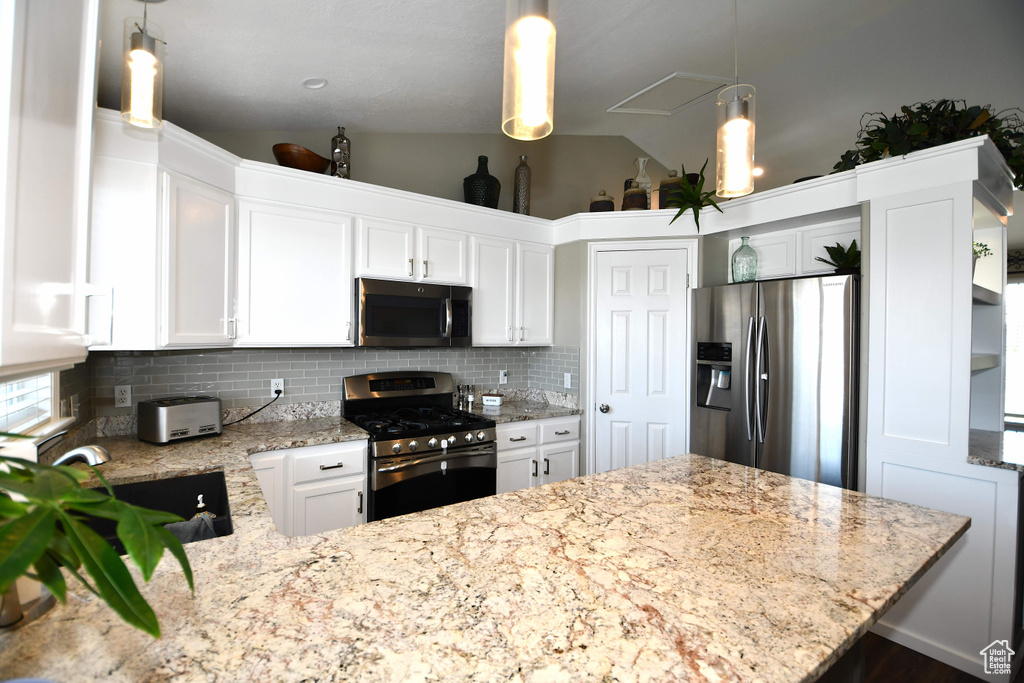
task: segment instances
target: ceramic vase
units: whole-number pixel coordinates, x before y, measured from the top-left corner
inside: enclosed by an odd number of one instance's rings
[[[481,155],[478,159],[478,167],[476,172],[464,179],[464,194],[466,203],[493,208],[497,208],[500,191],[500,182],[488,172],[488,157]]]
[[[331,148],[332,150],[332,159],[331,172],[334,177],[346,178],[350,178],[350,159],[351,145],[350,140],[345,136],[345,127],[338,127],[338,134],[332,138]]]
[[[614,211],[614,198],[606,194],[605,190],[601,190],[598,195],[592,197],[589,208],[590,212]]]
[[[758,261],[757,252],[749,244],[749,237],[741,237],[741,246],[733,253],[731,262],[732,268],[732,276],[733,282],[751,282],[756,280]]]
[[[531,170],[527,163],[527,156],[521,155],[519,164],[516,168],[514,174],[513,206],[512,207],[513,212],[525,215],[530,215],[530,196]]]

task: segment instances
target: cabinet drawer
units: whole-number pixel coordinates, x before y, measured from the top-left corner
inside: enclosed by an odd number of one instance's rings
[[[545,444],[562,441],[568,441],[579,440],[579,435],[580,421],[578,417],[570,417],[547,420],[543,421],[540,425],[541,438],[540,443]]]
[[[365,468],[366,456],[366,442],[353,442],[344,444],[328,444],[291,450],[293,475],[292,483],[297,484],[305,482],[363,473]]]
[[[536,422],[517,422],[498,425],[496,429],[497,447],[499,451],[529,447],[537,444],[537,431]]]

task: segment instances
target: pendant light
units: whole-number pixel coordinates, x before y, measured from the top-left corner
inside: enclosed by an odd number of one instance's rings
[[[122,70],[121,103],[121,116],[127,123],[144,128],[157,128],[162,125],[163,35],[159,27],[148,21],[148,4],[159,0],[141,0],[144,4],[143,18],[131,17],[125,19]]]
[[[736,0],[734,0],[734,51],[735,85],[724,88],[718,95],[717,104],[718,115],[716,187],[716,194],[720,197],[738,197],[752,193],[754,189],[755,89],[752,85],[739,84],[738,73],[738,10]]]
[[[553,130],[553,91],[556,31],[550,17],[549,0],[507,0],[503,89],[502,129],[505,134],[518,140],[535,140],[548,136]]]

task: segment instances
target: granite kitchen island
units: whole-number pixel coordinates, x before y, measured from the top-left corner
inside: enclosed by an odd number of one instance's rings
[[[197,582],[191,597],[176,563],[165,558],[143,593],[155,608],[164,634],[158,641],[123,624],[107,607],[82,591],[37,622],[0,637],[0,670],[4,678],[35,676],[57,680],[352,681],[529,681],[632,680],[810,681],[824,673],[968,529],[969,519],[691,455],[552,484],[310,537],[287,538],[276,533],[246,455],[256,451],[362,438],[338,418],[228,429],[222,437],[158,448],[124,438],[102,439],[114,458],[103,470],[113,482],[225,469],[235,534],[186,546]]]

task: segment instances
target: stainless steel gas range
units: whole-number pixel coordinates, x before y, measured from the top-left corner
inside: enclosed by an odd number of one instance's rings
[[[455,386],[451,374],[438,372],[399,371],[350,376],[343,379],[342,416],[369,432],[369,477],[367,519],[372,521],[495,494],[497,461],[494,421],[452,407]]]

